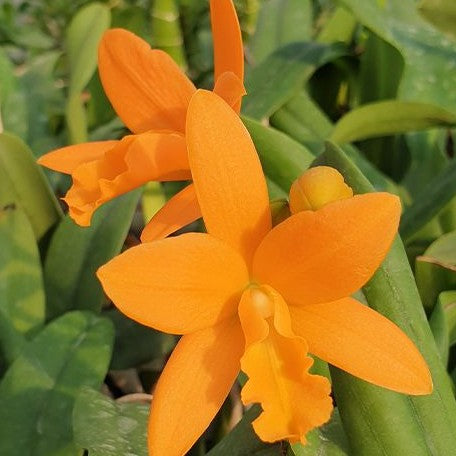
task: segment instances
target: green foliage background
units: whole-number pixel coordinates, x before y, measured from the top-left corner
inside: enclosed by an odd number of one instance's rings
[[[394,321],[413,339],[430,364],[435,388],[432,396],[411,398],[377,388],[321,362],[314,363],[318,372],[331,376],[337,408],[329,424],[310,433],[308,445],[281,443],[271,445],[260,442],[249,425],[259,411],[255,406],[243,413],[236,385],[211,426],[190,451],[191,455],[328,455],[448,456],[456,453],[456,198],[456,167],[454,141],[456,122],[456,8],[452,0],[235,0],[246,45],[246,88],[242,117],[258,149],[274,207],[282,208],[292,181],[314,163],[337,167],[357,193],[380,190],[399,194],[404,208],[399,236],[386,260],[360,294],[367,304]],[[177,340],[128,320],[107,301],[93,272],[103,263],[135,243],[144,224],[182,185],[152,183],[114,200],[97,211],[90,229],[78,227],[69,219],[59,201],[70,185],[69,178],[38,167],[36,158],[57,147],[89,140],[117,139],[127,132],[104,95],[97,72],[97,42],[108,27],[124,27],[169,53],[198,86],[212,88],[212,47],[207,1],[195,0],[112,0],[104,2],[81,0],[2,0],[0,8],[0,454],[7,456],[103,456],[146,455],[146,424],[151,390]],[[187,229],[203,229],[197,223]]]

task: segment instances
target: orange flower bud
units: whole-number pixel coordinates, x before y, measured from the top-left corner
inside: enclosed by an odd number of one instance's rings
[[[344,181],[343,177],[336,169],[325,166],[319,166],[310,169],[303,173],[291,186],[289,197],[291,214],[294,214],[301,211],[310,210],[315,211],[332,202],[352,197],[354,192]]]

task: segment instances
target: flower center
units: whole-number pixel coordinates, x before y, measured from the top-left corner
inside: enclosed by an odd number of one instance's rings
[[[251,295],[252,303],[257,311],[261,316],[262,318],[266,319],[272,316],[274,311],[273,303],[269,295],[261,287],[254,285],[251,290]]]

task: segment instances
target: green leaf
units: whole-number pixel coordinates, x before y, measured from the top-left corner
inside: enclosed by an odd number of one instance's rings
[[[17,137],[3,132],[0,136],[0,183],[0,206],[15,204],[24,210],[32,226],[36,238],[40,239],[61,217],[61,210],[41,170],[27,146]]]
[[[65,112],[69,133],[70,143],[86,142],[88,138],[86,111],[82,100],[81,93],[92,77],[97,67],[97,52],[100,39],[109,26],[111,18],[109,8],[105,5],[94,2],[79,10],[71,22],[67,30],[66,43],[70,72],[69,95]]]
[[[442,455],[451,454],[456,451],[456,403],[448,377],[439,357],[432,334],[429,327],[401,240],[397,237],[387,257],[371,279],[362,289],[370,307],[379,312],[398,325],[416,345],[426,360],[432,375],[434,387],[432,395],[422,396],[407,396],[388,391],[358,379],[335,368],[331,368],[331,375],[339,411],[353,451],[357,454],[382,455],[389,454],[394,455],[405,454],[422,455],[437,454]],[[374,190],[367,180],[337,146],[328,143],[326,151],[316,163],[335,167],[343,174],[346,181],[357,193],[365,193]]]
[[[134,403],[121,403],[113,401],[106,396],[92,389],[83,388],[76,400],[73,413],[73,426],[76,444],[89,451],[90,456],[148,456],[147,441],[147,423],[150,409],[149,405]]]
[[[319,44],[314,42],[299,42],[285,45],[269,56],[262,62],[248,72],[246,80],[247,95],[243,101],[243,113],[247,116],[257,120],[261,120],[268,117],[277,110],[297,93],[308,79],[318,67],[341,56],[346,52],[345,47],[339,43],[328,45]]]
[[[418,288],[424,305],[427,310],[431,310],[434,306],[441,291],[454,289],[456,286],[456,230],[441,236],[432,243],[422,256],[417,257],[415,271]]]
[[[418,6],[419,12],[430,22],[441,31],[450,35],[454,38],[456,38],[455,24],[456,22],[456,3],[452,0],[421,0]]]
[[[456,116],[438,106],[425,103],[407,102],[395,100],[388,100],[364,105],[351,111],[340,119],[336,124],[330,138],[331,141],[341,144],[368,138],[386,136],[409,131],[415,131],[439,127],[451,127],[456,125]]]
[[[57,228],[51,240],[45,261],[44,276],[47,299],[47,318],[53,318],[71,309],[88,309],[96,311],[100,311],[104,298],[102,288],[95,275],[96,270],[103,264],[120,252],[129,229],[134,212],[140,195],[140,190],[137,190],[116,198],[99,209],[95,213],[90,227],[79,227],[69,216],[65,217]]]
[[[336,7],[333,14],[327,21],[319,33],[317,39],[318,42],[323,43],[344,42],[343,43],[349,44],[352,39],[356,26],[356,20],[351,13],[342,7]]]
[[[439,294],[438,300],[429,321],[443,364],[446,366],[448,362],[449,352],[449,348],[456,343],[456,291],[446,291]]]
[[[249,52],[253,59],[255,64],[258,64],[274,51],[282,46],[293,42],[310,40],[312,31],[312,2],[308,0],[268,0],[262,4],[258,17],[255,32],[248,42]]]
[[[414,201],[410,207],[406,208],[403,214],[400,225],[400,232],[405,241],[411,238],[416,232],[430,221],[441,211],[445,208],[456,195],[456,160],[452,160],[447,168],[427,183],[416,196]]]
[[[270,180],[288,194],[289,189],[292,183],[302,172],[308,168],[314,157],[308,149],[281,132],[272,128],[266,127],[259,122],[243,116],[243,121],[250,133],[261,161],[264,173]]]
[[[31,225],[23,211],[13,206],[8,206],[0,211],[0,284],[0,345],[0,350],[8,363],[12,362],[20,352],[25,342],[25,336],[39,327],[44,323],[45,309],[45,300],[42,273],[39,253]]]
[[[257,418],[260,413],[261,409],[258,405],[254,405],[250,409],[246,411],[240,422],[213,448],[207,454],[207,456],[242,456],[249,455],[253,456],[280,455],[281,445],[280,443],[272,445],[261,441],[255,433],[251,424],[253,420]]]
[[[180,68],[185,69],[187,66],[185,52],[180,22],[178,3],[176,0],[154,0],[151,11],[152,21],[153,43],[154,48],[161,49],[170,55]]]
[[[313,456],[317,455],[322,456],[348,456],[350,453],[347,438],[343,429],[339,413],[337,409],[334,409],[331,419],[328,423],[321,427],[313,430],[306,435],[308,441],[305,446],[300,443],[292,444],[289,452],[290,456]]]
[[[97,67],[97,58],[98,44],[103,34],[110,24],[110,11],[108,6],[97,2],[93,2],[82,8],[77,13],[72,20],[67,30],[66,41],[66,45],[70,69],[70,84],[69,89],[70,95],[75,94],[79,94],[83,90],[90,80]]]
[[[399,86],[398,97],[403,100],[425,102],[438,105],[451,111],[456,112],[456,43],[440,32],[422,18],[419,14],[414,0],[365,0],[361,3],[357,0],[338,0],[341,4],[348,8],[361,23],[380,37],[399,50],[405,61],[403,76]]]
[[[106,374],[112,347],[113,331],[110,322],[87,312],[71,312],[51,323],[29,343],[7,372],[0,385],[0,454],[11,456],[80,456],[82,451],[73,443],[72,426],[72,411],[78,390],[84,386],[99,388]]]
[[[161,360],[174,348],[176,341],[176,337],[169,334],[163,333],[142,325],[130,319],[121,313],[116,309],[110,309],[102,314],[112,321],[115,329],[115,338],[113,354],[111,364],[111,369],[129,369],[157,358]]]

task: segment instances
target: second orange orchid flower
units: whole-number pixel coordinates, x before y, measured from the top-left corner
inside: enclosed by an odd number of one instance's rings
[[[383,260],[396,234],[400,213],[399,198],[384,192],[352,196],[342,181],[331,195],[313,198],[314,178],[302,180],[295,189],[311,207],[299,207],[299,200],[292,216],[272,229],[267,189],[259,160],[250,137],[238,116],[220,97],[208,91],[197,91],[190,101],[187,116],[186,135],[194,185],[208,234],[192,233],[148,243],[131,248],[99,269],[98,275],[107,294],[121,311],[138,322],[162,331],[182,335],[159,380],[154,393],[149,424],[149,449],[151,455],[179,456],[185,454],[206,428],[222,404],[241,368],[249,378],[242,390],[242,402],[260,402],[263,411],[253,424],[256,433],[265,441],[287,440],[306,442],[306,432],[328,421],[332,410],[329,380],[310,373],[311,353],[356,376],[380,386],[406,394],[428,394],[432,389],[432,381],[426,363],[414,345],[396,325],[350,296],[368,281]]]
[[[94,210],[109,200],[151,181],[167,181],[191,179],[185,139],[185,121],[189,102],[196,89],[193,84],[166,53],[160,50],[151,50],[148,44],[130,32],[120,29],[106,31],[100,43],[98,56],[99,74],[106,94],[120,118],[133,133],[117,141],[92,142],[65,147],[46,154],[38,160],[41,165],[72,176],[73,184],[63,200],[69,205],[69,214],[78,225],[89,226]],[[210,0],[211,18],[214,47],[214,90],[239,114],[242,95],[246,94],[243,86],[244,62],[242,38],[237,15],[231,0]],[[163,237],[202,216],[192,184],[172,199],[156,216],[143,234],[143,239],[153,239]]]

